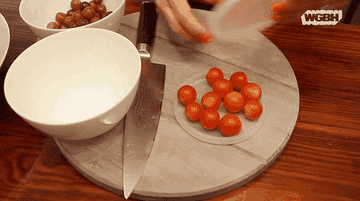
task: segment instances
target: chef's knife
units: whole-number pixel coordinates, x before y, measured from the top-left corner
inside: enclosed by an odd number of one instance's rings
[[[142,62],[142,71],[138,91],[135,99],[125,118],[125,127],[123,151],[123,180],[124,196],[126,199],[130,196],[143,173],[150,155],[155,138],[160,117],[164,89],[165,71],[165,65],[157,64],[152,64],[150,60],[150,54],[154,42],[157,19],[156,5],[152,2],[146,1],[142,3],[141,7],[136,45],[138,49]]]

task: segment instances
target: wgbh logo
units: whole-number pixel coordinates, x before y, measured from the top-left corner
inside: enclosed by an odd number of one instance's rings
[[[301,17],[302,25],[336,25],[342,18],[342,10],[307,10]]]

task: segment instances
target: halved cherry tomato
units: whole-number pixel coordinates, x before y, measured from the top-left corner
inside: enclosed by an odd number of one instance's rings
[[[203,95],[202,100],[201,98],[201,103],[204,109],[210,108],[213,109],[217,110],[220,107],[221,103],[221,98],[215,93],[211,91]]]
[[[210,69],[207,74],[206,77],[208,84],[212,86],[218,79],[222,79],[224,78],[224,74],[223,74],[222,70],[216,67],[214,67]]]
[[[260,99],[262,95],[262,91],[260,87],[260,86],[255,83],[249,83],[244,86],[242,91],[241,92],[243,96],[244,96],[247,101],[252,100],[258,100]]]
[[[237,113],[239,112],[244,108],[245,104],[245,99],[240,93],[236,91],[233,91],[229,93],[224,97],[224,105],[227,111],[231,112],[232,113]]]
[[[244,114],[246,118],[246,119],[250,120],[254,120],[258,119],[261,115],[263,111],[263,108],[260,102],[256,100],[251,100],[247,102],[244,108]]]
[[[220,79],[218,80],[214,83],[212,88],[213,92],[214,92],[220,96],[220,98],[226,97],[225,96],[225,95],[233,91],[233,84],[229,80],[224,78],[225,79]]]
[[[230,76],[230,81],[233,83],[234,89],[235,90],[240,92],[242,87],[246,85],[248,83],[247,76],[244,72],[240,71],[233,73],[231,77]]]
[[[194,122],[199,120],[199,119],[203,114],[203,110],[202,106],[198,103],[197,102],[193,102],[189,104],[185,107],[185,113],[188,120]]]
[[[207,129],[208,130],[214,130],[220,123],[220,117],[219,113],[216,110],[209,108],[205,110],[203,114],[200,118],[200,122],[203,128]]]
[[[196,99],[197,93],[194,87],[193,87],[189,85],[183,85],[178,91],[177,96],[178,100],[181,104],[186,106],[187,105],[195,101]]]
[[[222,135],[227,136],[233,136],[237,135],[240,131],[242,127],[242,125],[241,121],[237,115],[233,114],[226,114],[226,115],[222,117],[219,125],[219,129]]]

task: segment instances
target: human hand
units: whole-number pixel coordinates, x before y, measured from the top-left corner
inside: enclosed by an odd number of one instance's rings
[[[166,20],[168,25],[172,31],[176,34],[185,38],[189,41],[196,43],[208,43],[211,41],[212,35],[206,23],[197,18],[191,10],[187,0],[156,0],[157,7]],[[208,4],[213,5],[218,5],[226,0],[197,0],[197,1]]]

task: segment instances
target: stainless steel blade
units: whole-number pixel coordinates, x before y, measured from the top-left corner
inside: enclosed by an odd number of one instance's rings
[[[126,116],[125,123],[124,145],[123,166],[123,175],[124,197],[127,199],[131,194],[142,175],[145,168],[152,149],[156,134],[161,112],[161,108],[164,90],[165,70],[165,65],[155,64],[150,63],[149,59],[143,59],[142,63],[144,70],[141,76],[139,87],[136,97],[129,111]]]
[[[151,56],[150,53],[154,42],[157,19],[157,14],[155,2],[144,1],[141,5],[136,45],[137,46],[142,63],[142,68],[139,86],[136,97],[131,107],[126,116],[125,125],[123,159],[123,177],[124,197],[127,199],[132,193],[146,166],[155,138],[159,121],[164,89],[165,71],[165,66],[158,64],[153,65],[150,61]]]

